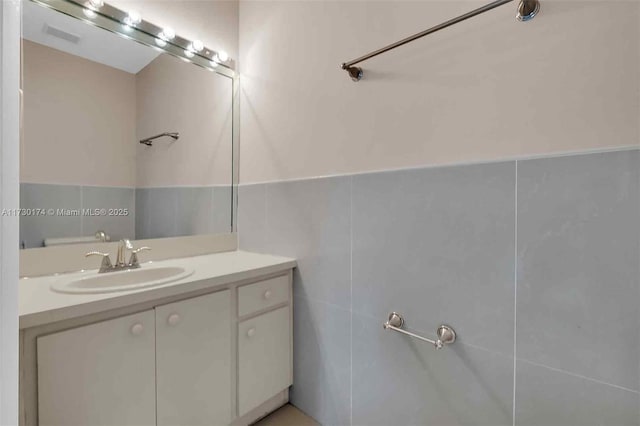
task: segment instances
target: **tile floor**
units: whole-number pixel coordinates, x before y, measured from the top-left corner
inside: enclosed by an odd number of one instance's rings
[[[252,426],[319,426],[319,423],[318,423],[290,404],[287,404],[256,423]]]

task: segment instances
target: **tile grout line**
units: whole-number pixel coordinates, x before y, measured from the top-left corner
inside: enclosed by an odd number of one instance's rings
[[[80,217],[80,235],[84,237],[84,216],[82,213],[82,211],[84,207],[84,186],[80,186],[80,208],[81,212]]]
[[[130,220],[129,218],[130,224],[133,223],[133,232],[130,233],[133,235],[134,239],[136,238],[136,234],[135,230],[136,226],[135,199],[135,189],[131,191],[132,198],[128,200],[132,203],[128,204],[132,207],[131,210],[131,218]]]
[[[240,213],[239,215],[240,197],[240,185],[238,184],[235,189],[236,191],[235,205],[236,207],[235,223],[234,223],[233,208],[234,208],[233,201],[234,201],[233,194],[233,187],[232,190],[232,210],[231,217],[232,223],[235,224],[235,229],[237,245],[237,250],[242,250],[240,243],[240,236],[239,219]],[[233,227],[232,230],[233,233]]]
[[[174,199],[173,204],[174,208],[173,212],[174,218],[173,216],[174,224],[174,236],[177,236],[178,232],[178,215],[179,205],[178,207],[179,202],[178,198],[178,194],[177,190],[172,190],[173,195]]]
[[[408,171],[416,171],[426,169],[435,169],[456,167],[477,166],[504,163],[551,159],[566,157],[572,157],[588,155],[609,154],[614,153],[640,150],[640,146],[636,144],[613,147],[576,151],[563,151],[555,153],[539,154],[535,154],[520,156],[514,156],[495,159],[490,159],[471,161],[465,161],[446,163],[426,164],[384,169],[379,169],[351,172],[346,171],[341,173],[293,178],[288,178],[242,183],[238,186],[246,186],[286,182],[296,182],[312,180],[331,179],[352,176],[357,176],[384,173],[390,173]]]
[[[265,184],[264,187],[264,225],[263,240],[263,244],[262,251],[267,250],[268,244],[268,188],[269,184]]]
[[[211,206],[211,211],[210,220],[208,224],[209,225],[212,232],[215,233],[214,229],[216,220],[215,219],[215,213],[214,215],[215,209],[215,192],[213,188],[210,188],[211,199],[210,208]],[[231,217],[232,225],[233,227],[233,213],[231,213]],[[233,210],[233,197],[231,204]],[[239,243],[239,239],[237,243],[238,245]]]
[[[350,305],[349,309],[350,319],[350,392],[349,396],[350,400],[350,413],[349,424],[353,426],[353,177],[351,176],[349,180],[350,190],[350,214],[349,223],[350,245],[349,251],[350,261],[350,277],[349,281],[350,287]]]
[[[348,313],[350,309],[347,307],[340,305],[335,304],[330,302],[307,295],[296,295],[298,296],[293,296],[295,300],[296,299],[310,301],[314,303],[319,304],[339,310]]]
[[[516,387],[517,341],[517,310],[518,264],[518,161],[515,161],[515,183],[514,187],[515,191],[514,228],[514,320],[513,324],[514,328],[513,335],[514,342],[513,353],[513,388],[512,411],[512,422],[513,426],[516,426]]]
[[[636,394],[640,394],[640,390],[635,390],[611,383],[605,382],[597,379],[582,375],[558,368],[549,366],[544,364],[537,363],[523,358],[516,358],[524,363],[525,363],[541,368],[548,369],[548,370],[578,378],[601,385],[611,387],[628,392]]]

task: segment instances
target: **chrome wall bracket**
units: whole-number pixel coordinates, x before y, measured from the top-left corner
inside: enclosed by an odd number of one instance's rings
[[[405,322],[403,316],[395,312],[392,312],[389,316],[387,321],[383,325],[384,330],[392,330],[431,344],[437,349],[441,349],[446,345],[454,343],[456,339],[456,334],[453,328],[447,325],[440,325],[436,330],[437,340],[434,340],[426,338],[402,329]]]
[[[354,66],[345,66],[347,65],[343,63],[342,68],[347,71],[352,81],[356,82],[362,79],[363,75],[363,71],[362,68]]]
[[[539,0],[521,0],[518,7],[518,11],[516,15],[517,20],[524,22],[528,21],[534,18],[538,13],[540,9],[540,5]]]

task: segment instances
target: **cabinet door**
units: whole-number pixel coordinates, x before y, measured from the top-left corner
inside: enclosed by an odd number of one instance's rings
[[[141,313],[89,325],[37,338],[38,409],[40,425],[62,425],[66,426],[83,425],[97,426],[102,425],[155,425],[155,362],[154,311],[150,310]]]
[[[238,350],[239,348],[239,410],[241,416],[266,401],[292,384],[291,362],[290,323],[290,307],[284,307],[276,310],[242,322],[239,325]]]
[[[171,425],[223,425],[231,422],[231,341],[230,292],[228,290],[161,306],[156,308],[157,406],[157,422],[158,426]]]

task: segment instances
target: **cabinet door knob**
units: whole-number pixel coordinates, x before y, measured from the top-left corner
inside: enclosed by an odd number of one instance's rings
[[[144,329],[143,324],[139,323],[137,323],[133,325],[130,330],[133,335],[141,335]]]
[[[267,300],[271,298],[272,294],[271,290],[266,290],[264,293],[264,299]]]
[[[174,326],[178,324],[179,323],[181,319],[179,314],[174,313],[169,316],[167,321],[170,326]]]
[[[248,328],[247,335],[249,337],[250,337],[254,336],[256,331],[254,327],[253,327],[249,329]]]

